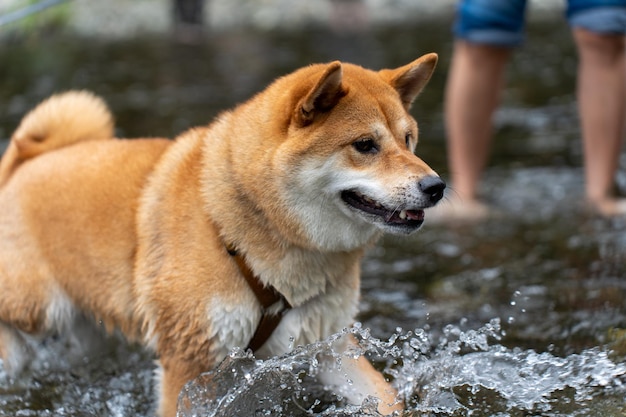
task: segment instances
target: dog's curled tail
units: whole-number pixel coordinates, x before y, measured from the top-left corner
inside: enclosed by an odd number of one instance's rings
[[[4,184],[15,170],[25,161],[43,153],[87,140],[99,140],[113,138],[114,132],[113,116],[102,99],[87,91],[69,91],[61,94],[54,95],[42,102],[25,116],[11,138],[9,145],[0,162],[0,186]]]

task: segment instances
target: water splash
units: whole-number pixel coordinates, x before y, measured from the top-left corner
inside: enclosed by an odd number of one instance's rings
[[[0,416],[49,417],[104,416],[116,417],[129,416],[153,416],[153,358],[138,346],[126,344],[120,336],[107,337],[96,329],[92,329],[93,333],[81,340],[76,339],[73,334],[54,335],[40,342],[29,340],[32,357],[26,372],[16,376],[9,376],[5,371],[0,359]]]
[[[519,349],[509,349],[497,343],[501,336],[500,322],[496,319],[476,330],[462,331],[459,326],[446,325],[439,340],[433,340],[433,333],[421,329],[405,332],[400,330],[388,340],[380,340],[358,325],[319,343],[298,347],[288,355],[261,361],[240,350],[233,351],[216,370],[205,374],[188,384],[181,394],[179,417],[260,416],[378,416],[375,399],[369,399],[359,406],[347,406],[341,399],[315,385],[318,355],[334,355],[340,362],[341,354],[332,350],[332,342],[346,333],[354,334],[359,341],[358,347],[346,354],[353,356],[368,355],[393,380],[407,406],[407,415],[471,416],[548,415],[585,415],[607,397],[623,399],[626,394],[626,365],[612,361],[607,350],[595,348],[561,358],[551,354]],[[617,405],[616,414],[625,411]]]

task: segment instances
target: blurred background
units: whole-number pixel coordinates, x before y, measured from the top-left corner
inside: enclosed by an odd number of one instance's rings
[[[593,349],[614,353],[614,362],[622,364],[626,349],[626,219],[600,218],[583,211],[583,180],[580,137],[575,94],[577,56],[560,0],[531,1],[527,38],[510,63],[502,106],[497,112],[495,145],[482,188],[501,215],[477,224],[430,224],[410,238],[386,238],[369,252],[363,264],[363,295],[360,320],[381,340],[410,329],[421,329],[435,350],[455,336],[498,318],[503,326],[500,339],[489,343],[511,352],[540,352],[567,359]],[[251,97],[278,76],[310,63],[344,60],[375,69],[400,66],[430,51],[440,55],[437,71],[411,111],[421,125],[417,154],[447,179],[446,145],[442,111],[443,95],[451,53],[455,0],[107,0],[0,0],[0,143],[4,147],[23,115],[45,97],[67,89],[90,89],[107,100],[116,118],[118,137],[157,136],[174,137],[190,127],[210,123],[217,114]],[[37,383],[2,384],[0,372],[0,415],[80,415],[144,415],[150,407],[151,356],[121,343],[101,357],[86,359],[84,369],[40,366]],[[504,393],[512,387],[519,392],[534,389],[533,382],[546,376],[530,370],[530,381],[494,377],[487,394],[474,382],[461,379],[442,389],[454,393],[457,403],[434,404],[440,415],[626,415],[624,391],[598,389],[584,401],[559,385],[543,386],[547,396],[536,403],[514,403]],[[599,370],[587,364],[570,372],[590,376],[581,382],[569,381],[569,386],[584,387]],[[617,183],[620,192],[626,190],[626,157],[622,154]],[[524,368],[532,358],[513,353],[513,367]],[[442,375],[458,371],[430,363]],[[48,365],[56,360],[40,352],[39,360]],[[622,384],[625,378],[619,371],[610,384]],[[53,341],[59,351],[66,349],[67,342]],[[417,394],[410,400],[418,404],[425,395]]]

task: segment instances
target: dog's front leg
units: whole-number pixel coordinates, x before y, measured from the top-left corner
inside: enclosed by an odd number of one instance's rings
[[[382,374],[376,370],[364,356],[360,355],[355,359],[350,355],[342,355],[340,366],[332,356],[325,356],[322,360],[321,370],[318,376],[323,384],[332,387],[352,404],[361,404],[368,395],[379,398],[378,411],[384,415],[388,415],[394,412],[403,410],[403,404],[398,397],[397,391],[387,382]],[[340,348],[339,352],[345,352],[349,345],[357,343],[351,334],[337,342],[336,348]]]

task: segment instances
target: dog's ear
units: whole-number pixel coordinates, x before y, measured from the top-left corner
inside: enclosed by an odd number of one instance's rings
[[[416,98],[430,79],[436,65],[438,58],[436,53],[430,53],[422,56],[409,64],[396,69],[386,69],[379,72],[382,78],[386,80],[391,86],[397,90],[401,98],[404,107],[408,110]]]
[[[346,93],[342,85],[343,73],[341,64],[338,60],[327,65],[326,69],[316,84],[299,103],[296,109],[296,119],[304,126],[310,124],[318,114],[325,112],[333,108]]]

